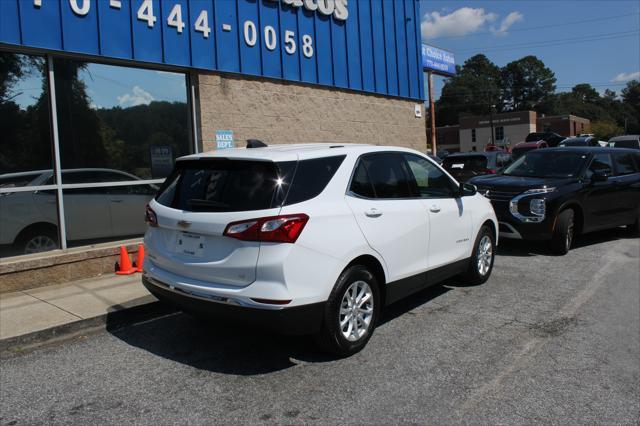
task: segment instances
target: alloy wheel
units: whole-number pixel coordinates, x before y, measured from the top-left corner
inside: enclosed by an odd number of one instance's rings
[[[374,308],[374,300],[373,293],[368,283],[364,281],[356,281],[349,286],[343,296],[340,307],[339,316],[339,324],[341,332],[346,339],[353,342],[358,340],[366,334],[371,324],[373,318]]]
[[[477,265],[478,271],[481,276],[485,276],[488,272],[491,266],[492,256],[493,251],[491,239],[488,235],[484,235],[481,239],[477,251]]]
[[[57,248],[57,245],[54,239],[46,235],[37,235],[29,240],[25,245],[25,254],[30,254],[43,252],[53,250]]]

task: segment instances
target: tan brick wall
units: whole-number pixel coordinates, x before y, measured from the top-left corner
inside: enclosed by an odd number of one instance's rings
[[[415,101],[398,99],[321,87],[243,77],[211,75],[199,75],[200,118],[199,138],[205,151],[215,149],[215,130],[233,130],[236,147],[244,146],[246,139],[255,138],[268,144],[324,142],[341,143],[369,143],[379,145],[400,145],[426,152],[425,112],[421,104],[422,118],[415,118]]]

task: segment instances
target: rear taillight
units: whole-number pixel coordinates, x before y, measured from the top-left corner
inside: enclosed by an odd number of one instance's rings
[[[146,207],[145,214],[145,221],[149,226],[156,227],[158,226],[157,217],[156,213],[147,205]]]
[[[483,174],[496,174],[496,170],[485,168],[486,169],[482,169]]]
[[[305,226],[309,218],[306,214],[293,214],[286,215],[260,218],[235,222],[228,224],[223,234],[229,237],[247,241],[278,242],[294,243],[298,238]]]

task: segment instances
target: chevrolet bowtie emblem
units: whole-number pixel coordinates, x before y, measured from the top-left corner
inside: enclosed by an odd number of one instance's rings
[[[179,220],[181,221],[178,221],[177,225],[183,228],[187,228],[191,226],[191,222],[183,220]]]

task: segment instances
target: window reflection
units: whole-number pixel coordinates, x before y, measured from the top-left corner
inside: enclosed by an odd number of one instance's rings
[[[63,191],[63,196],[65,211],[65,219],[68,243],[70,247],[117,239],[141,236],[145,230],[144,213],[146,205],[156,193],[158,186],[151,184],[69,189]]]
[[[62,169],[75,169],[84,167],[115,169],[141,179],[163,178],[169,175],[174,158],[190,153],[188,132],[189,118],[187,103],[186,76],[182,74],[107,65],[61,59],[55,59],[54,63]],[[67,182],[63,176],[63,184]]]
[[[28,186],[39,170],[52,168],[52,142],[50,130],[50,121],[46,63],[44,57],[0,52],[0,187],[17,186]]]

